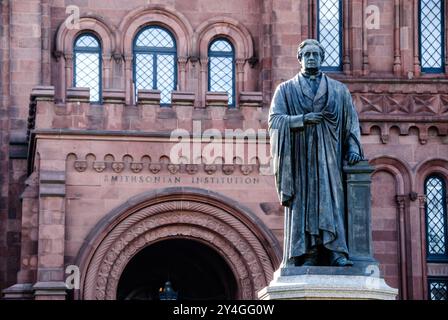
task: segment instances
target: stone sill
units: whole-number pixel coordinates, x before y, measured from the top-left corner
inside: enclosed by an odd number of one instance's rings
[[[83,102],[90,103],[90,88],[74,87],[67,89],[67,93],[66,98],[67,102]]]
[[[240,94],[239,101],[240,107],[261,107],[263,102],[263,97],[262,92],[241,92]]]
[[[55,91],[55,90],[54,86],[37,86],[32,89],[31,94],[31,99],[35,99],[41,101],[54,101]]]
[[[195,101],[195,93],[191,92],[172,91],[171,96],[172,105],[192,106],[194,105]]]
[[[120,89],[104,89],[102,94],[103,98],[103,104],[125,104],[125,91]]]
[[[160,105],[161,94],[161,90],[147,90],[139,89],[137,95],[137,104],[141,105],[142,104],[149,104],[154,105],[152,104]]]
[[[228,107],[228,100],[229,100],[227,92],[208,92],[210,91],[206,92],[206,99],[205,97],[207,107],[216,107],[214,106],[223,107]]]

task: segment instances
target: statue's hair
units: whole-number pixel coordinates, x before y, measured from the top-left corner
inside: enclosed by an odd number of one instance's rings
[[[305,40],[299,44],[297,52],[297,56],[298,60],[301,60],[302,56],[303,49],[308,45],[314,45],[318,46],[320,50],[321,61],[322,63],[325,59],[325,51],[324,47],[320,44],[320,42],[314,39],[307,39]]]

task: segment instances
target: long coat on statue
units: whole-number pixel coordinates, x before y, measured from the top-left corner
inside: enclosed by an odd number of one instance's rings
[[[322,243],[327,249],[348,254],[345,230],[345,202],[342,167],[345,156],[350,151],[362,155],[358,117],[349,90],[345,85],[323,74],[316,95],[303,75],[300,72],[297,76],[279,85],[276,90],[271,104],[269,116],[269,128],[271,139],[271,152],[273,159],[277,191],[281,202],[285,209],[285,235],[283,264],[293,257],[303,256],[311,247]],[[303,115],[311,112],[323,112],[323,120],[318,124],[303,124],[303,118],[299,129],[290,129],[290,116]]]

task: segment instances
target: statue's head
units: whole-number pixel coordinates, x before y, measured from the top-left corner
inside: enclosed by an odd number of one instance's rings
[[[309,72],[314,73],[320,70],[322,64],[325,58],[325,51],[323,47],[317,40],[313,39],[308,39],[303,41],[303,42],[299,44],[297,53],[297,57],[301,64],[302,71],[306,71]]]

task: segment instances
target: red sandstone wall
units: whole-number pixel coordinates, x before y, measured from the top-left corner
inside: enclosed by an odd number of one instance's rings
[[[344,1],[346,27],[344,34],[346,54],[343,74],[333,75],[348,82],[352,92],[357,91],[356,101],[362,122],[369,130],[363,130],[363,141],[367,157],[379,168],[373,177],[373,229],[375,255],[380,261],[388,283],[401,289],[401,297],[424,298],[426,269],[422,241],[422,198],[410,198],[409,193],[423,194],[423,180],[433,167],[444,173],[448,153],[446,80],[438,84],[418,78],[415,1],[402,1],[399,8],[390,0],[368,1],[380,7],[381,19],[380,30],[363,30],[362,7],[364,0]],[[114,1],[86,1],[13,0],[1,2],[2,26],[0,53],[1,68],[0,143],[0,289],[15,283],[19,262],[19,244],[21,225],[21,207],[19,198],[23,190],[27,164],[20,156],[25,149],[19,144],[24,142],[30,92],[35,85],[43,84],[61,86],[59,63],[53,53],[56,31],[66,16],[66,5],[78,5],[82,15],[101,16],[112,28],[118,26],[125,15],[134,9],[149,3],[161,3],[184,15],[194,29],[210,18],[220,15],[240,21],[250,32],[259,62],[254,68],[246,68],[244,83],[246,91],[263,91],[265,109],[247,112],[246,116],[265,127],[267,107],[273,90],[278,83],[294,75],[299,68],[295,58],[297,42],[315,35],[315,0],[310,8],[307,1],[267,0],[230,0],[222,2],[201,0],[153,1],[142,0]],[[69,215],[68,220],[75,228],[68,230],[69,239],[67,243],[69,255],[73,257],[79,238],[87,232],[74,226],[84,222]],[[198,72],[190,64],[187,69],[187,90],[197,91]],[[117,66],[111,77],[111,87],[123,87],[124,75]],[[267,224],[276,225],[275,232],[281,238],[278,218],[264,217]],[[379,102],[378,97],[394,94],[395,104],[389,100]],[[64,128],[66,119],[63,115],[52,125]],[[90,200],[78,200],[77,211],[88,205]],[[184,110],[182,127],[193,114]],[[178,124],[171,119],[159,120],[159,124],[169,122],[171,127]],[[401,79],[397,87],[383,80]],[[409,104],[404,99],[412,95],[419,96]],[[361,90],[357,84],[360,79],[368,81]],[[226,125],[237,126],[243,122],[233,120]],[[414,81],[407,81],[409,72],[413,72]],[[448,270],[442,266],[438,272],[448,274]],[[131,121],[135,114],[131,114],[123,118]],[[226,126],[218,121],[209,125]],[[76,188],[69,189],[69,194],[76,194]],[[217,118],[224,116],[218,111],[214,111]],[[75,206],[75,200],[70,200],[69,207]],[[148,111],[147,118],[155,115]],[[437,123],[431,124],[432,119],[437,119]],[[17,155],[10,158],[10,153]],[[99,218],[95,215],[89,219]]]

